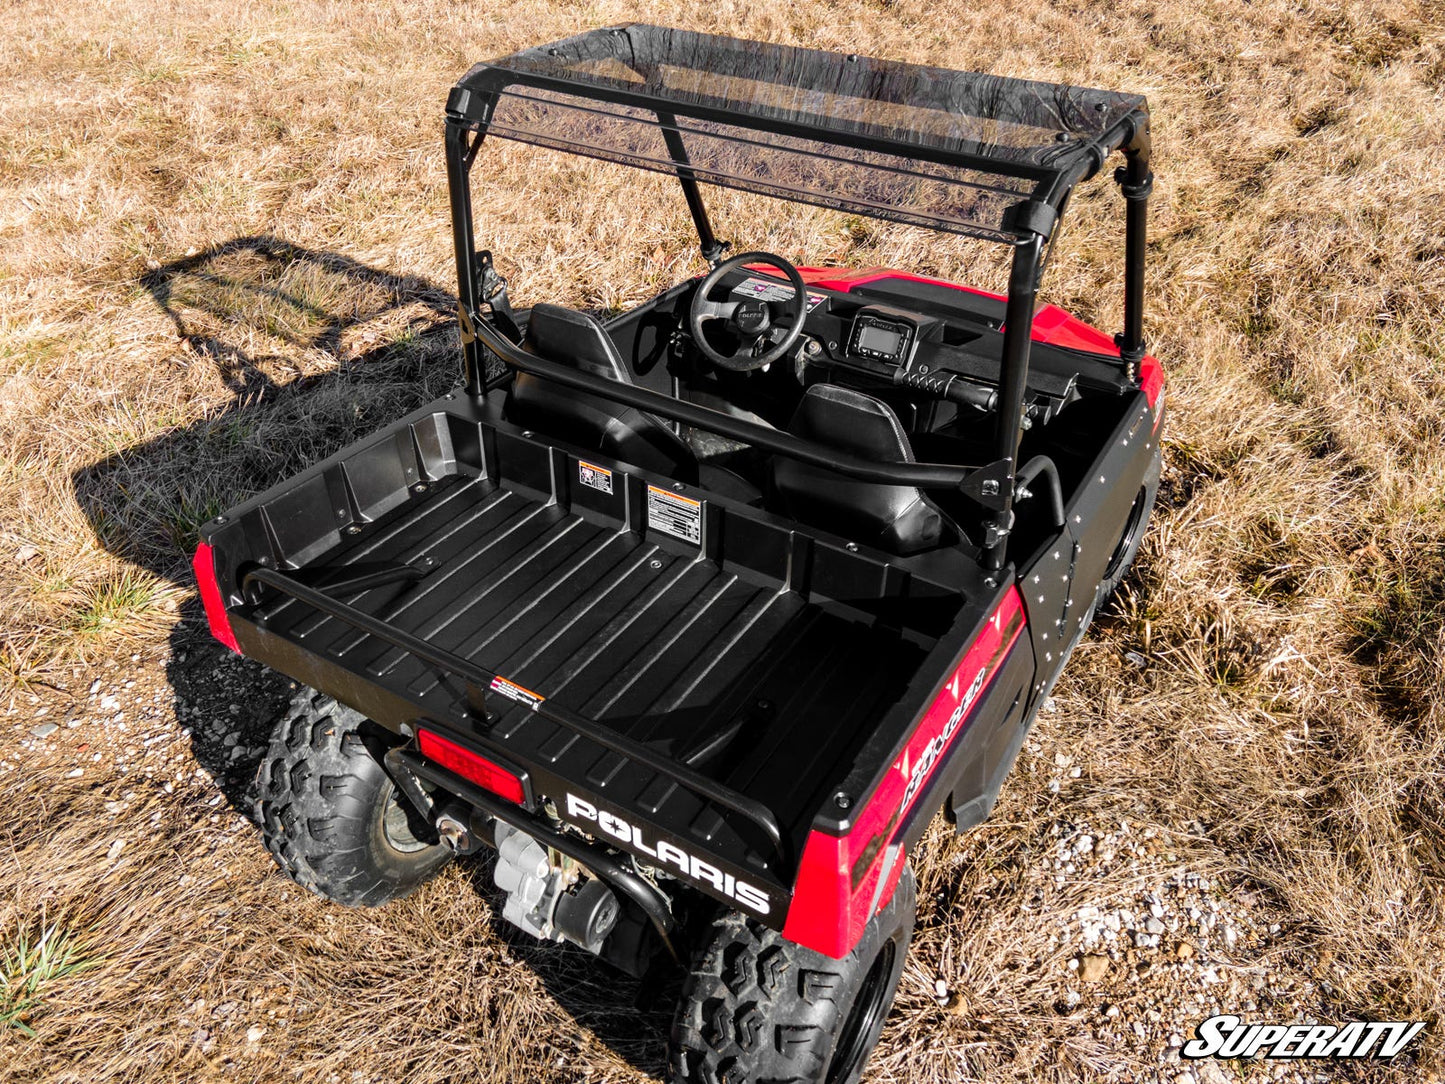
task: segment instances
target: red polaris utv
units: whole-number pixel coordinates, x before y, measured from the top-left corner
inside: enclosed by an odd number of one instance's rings
[[[1150,127],[1144,98],[635,25],[593,31],[473,67],[450,93],[445,146],[458,271],[464,379],[451,394],[218,517],[205,528],[194,566],[211,628],[221,641],[308,686],[279,724],[259,777],[258,820],[275,861],[298,883],[344,905],[377,905],[412,890],[451,858],[491,846],[506,920],[540,938],[569,941],[638,976],[661,960],[689,968],[671,1038],[675,1081],[856,1080],[883,1026],[911,937],[916,894],[907,856],[940,808],[962,831],[986,818],[1034,716],[1096,610],[1135,557],[1159,485],[1162,372],[1141,341]],[[711,269],[606,322],[550,303],[515,310],[487,252],[476,248],[469,174],[488,134],[664,173],[678,180]],[[798,267],[765,251],[726,256],[701,199],[700,185],[721,185],[1013,246],[1006,295],[894,271]],[[1035,299],[1042,268],[1074,184],[1098,173],[1116,150],[1126,211],[1123,333],[1112,338]]]

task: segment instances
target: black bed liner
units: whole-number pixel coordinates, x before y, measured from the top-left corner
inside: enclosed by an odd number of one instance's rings
[[[700,754],[712,738],[741,730],[757,739],[728,758],[723,781],[742,790],[796,797],[786,779],[830,777],[860,729],[896,698],[925,651],[893,631],[845,619],[782,588],[759,584],[528,496],[481,479],[452,477],[376,532],[371,541],[328,559],[328,568],[344,569],[361,560],[414,560],[423,548],[438,564],[425,580],[408,589],[378,587],[354,601],[385,620],[640,741],[655,742],[677,757]],[[271,631],[304,639],[311,650],[342,658],[411,699],[429,697],[444,681],[433,669],[394,647],[376,643],[344,623],[290,601],[271,616]],[[619,764],[616,755],[563,750],[579,742],[521,705],[502,700],[493,733],[525,760],[545,759],[565,775],[604,787]],[[827,728],[768,725],[815,715],[831,720]],[[790,811],[771,803],[785,820]]]
[[[976,618],[958,584],[972,582],[971,565],[958,554],[892,558],[689,488],[704,510],[703,541],[696,546],[650,529],[643,492],[652,481],[612,463],[612,495],[575,484],[581,459],[504,423],[423,412],[234,511],[234,522],[211,535],[219,560],[237,583],[265,555],[269,575],[308,585],[404,635],[526,689],[772,811],[784,840],[781,848],[677,775],[605,747],[512,699],[486,695],[486,722],[468,721],[468,682],[301,600],[268,589],[234,611],[245,652],[345,693],[353,678],[388,695],[363,694],[369,704],[405,704],[411,719],[444,721],[452,733],[473,734],[529,772],[537,791],[559,800],[563,789],[581,792],[707,844],[709,852],[786,887],[795,855],[819,808],[845,778],[861,783],[881,773],[955,651],[944,636]],[[309,509],[350,488],[352,476],[395,480],[355,522],[305,529]],[[358,589],[355,578],[402,565],[425,570],[419,579]],[[266,540],[271,553],[243,555],[241,538]]]

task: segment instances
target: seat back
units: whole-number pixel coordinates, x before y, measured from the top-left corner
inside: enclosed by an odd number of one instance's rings
[[[516,373],[505,407],[506,419],[558,439],[645,469],[661,472],[685,482],[697,482],[697,460],[685,441],[656,416],[593,394],[563,386],[529,373]],[[531,307],[522,349],[541,358],[630,385],[633,381],[614,342],[600,323],[590,315],[554,305],[540,304]]]
[[[773,465],[773,486],[793,517],[856,541],[902,556],[959,540],[963,536],[955,524],[916,487],[881,484],[857,480],[834,471],[778,456]],[[914,462],[912,449],[897,416],[886,403],[854,389],[822,383],[807,389],[788,427],[796,435],[863,458],[881,462]]]

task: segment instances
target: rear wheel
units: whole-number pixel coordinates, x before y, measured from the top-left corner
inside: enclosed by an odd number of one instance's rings
[[[1156,448],[1131,508],[1123,530],[1109,561],[1096,600],[1101,602],[1114,592],[1126,576],[1140,549],[1157,496],[1161,477],[1162,464],[1160,451]]]
[[[362,715],[313,690],[303,689],[277,723],[268,752],[259,769],[256,811],[266,845],[281,870],[298,884],[326,898],[348,906],[375,906],[407,894],[439,871],[451,855],[426,822],[400,794],[378,759],[385,738]]]
[[[674,1084],[750,1084],[790,1080],[842,1084],[856,1083],[880,1035],[899,982],[913,928],[916,902],[913,873],[906,866],[890,903],[872,918],[858,946],[842,960],[835,960],[783,939],[781,935],[738,913],[728,913],[714,923],[711,941],[701,949],[687,978],[672,1034],[670,1062]]]

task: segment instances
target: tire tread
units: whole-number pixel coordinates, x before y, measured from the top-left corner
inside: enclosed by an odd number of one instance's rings
[[[268,751],[258,771],[255,810],[266,847],[279,868],[295,883],[322,897],[347,906],[375,906],[409,893],[432,875],[449,857],[440,846],[407,855],[404,875],[389,877],[376,869],[357,833],[391,783],[359,732],[365,717],[328,696],[305,688],[293,700],[275,727]]]
[[[675,1084],[707,1084],[724,1080],[737,1084],[783,1084],[820,1079],[833,1052],[836,1030],[842,1025],[837,993],[862,980],[858,968],[865,969],[873,957],[861,958],[869,938],[842,961],[836,961],[784,939],[781,934],[736,912],[727,912],[714,921],[711,941],[698,953],[685,981],[671,1036],[670,1079]],[[915,899],[911,870],[906,870],[890,904],[873,920],[889,931],[903,927],[903,949],[911,932]]]

